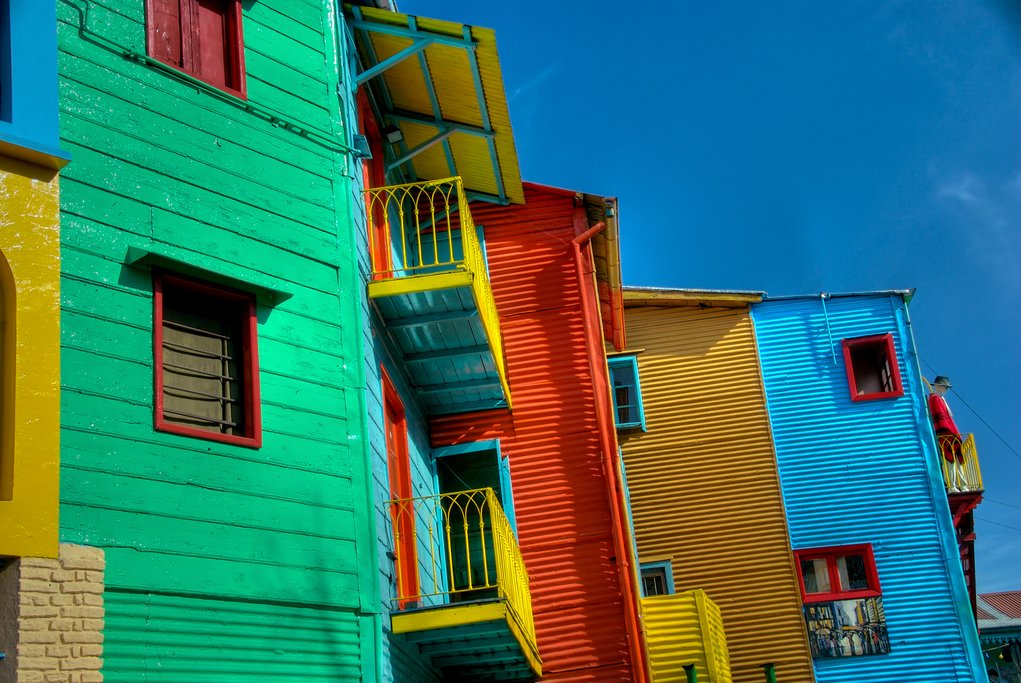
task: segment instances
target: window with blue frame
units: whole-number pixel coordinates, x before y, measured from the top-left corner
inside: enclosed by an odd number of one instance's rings
[[[609,357],[608,362],[616,425],[618,429],[646,429],[639,378],[637,358],[633,355]]]
[[[667,595],[674,594],[675,590],[673,581],[672,566],[671,561],[660,561],[641,564],[642,593],[643,597],[650,597],[658,595]]]

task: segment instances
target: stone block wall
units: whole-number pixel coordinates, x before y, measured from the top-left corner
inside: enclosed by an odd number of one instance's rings
[[[0,663],[0,683],[101,683],[104,613],[103,598],[105,561],[102,549],[61,543],[58,559],[29,557],[0,560],[0,651],[7,655]]]

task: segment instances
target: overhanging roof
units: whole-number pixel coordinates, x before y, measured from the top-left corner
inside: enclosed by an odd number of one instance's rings
[[[370,84],[385,125],[397,126],[404,137],[388,160],[389,168],[401,168],[413,180],[431,180],[460,175],[470,198],[502,203],[525,203],[494,31],[487,29],[366,7],[346,6],[361,63],[356,81]]]

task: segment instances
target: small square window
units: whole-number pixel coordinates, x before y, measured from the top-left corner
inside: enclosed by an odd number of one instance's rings
[[[154,279],[155,422],[157,430],[259,448],[261,441],[256,326],[256,303],[253,295],[158,272]]]
[[[667,561],[641,564],[642,593],[644,597],[673,594],[674,588],[671,562]]]
[[[843,340],[843,348],[851,399],[855,401],[889,398],[903,396],[903,391],[892,334],[881,335]]]
[[[149,56],[218,88],[243,98],[245,91],[241,4],[239,0],[147,0],[147,46]]]
[[[608,362],[616,425],[618,429],[640,428],[645,430],[645,419],[640,388],[637,361],[634,355],[609,357]]]

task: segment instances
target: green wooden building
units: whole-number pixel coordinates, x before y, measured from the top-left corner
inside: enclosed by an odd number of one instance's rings
[[[61,542],[100,548],[105,555],[102,603],[92,616],[103,620],[102,678],[107,681],[359,680],[376,666],[379,604],[373,601],[376,559],[367,482],[360,302],[365,288],[353,254],[351,131],[346,129],[338,85],[340,53],[335,5],[315,0],[61,0],[57,1],[61,143],[75,159],[61,179],[62,269]]]

